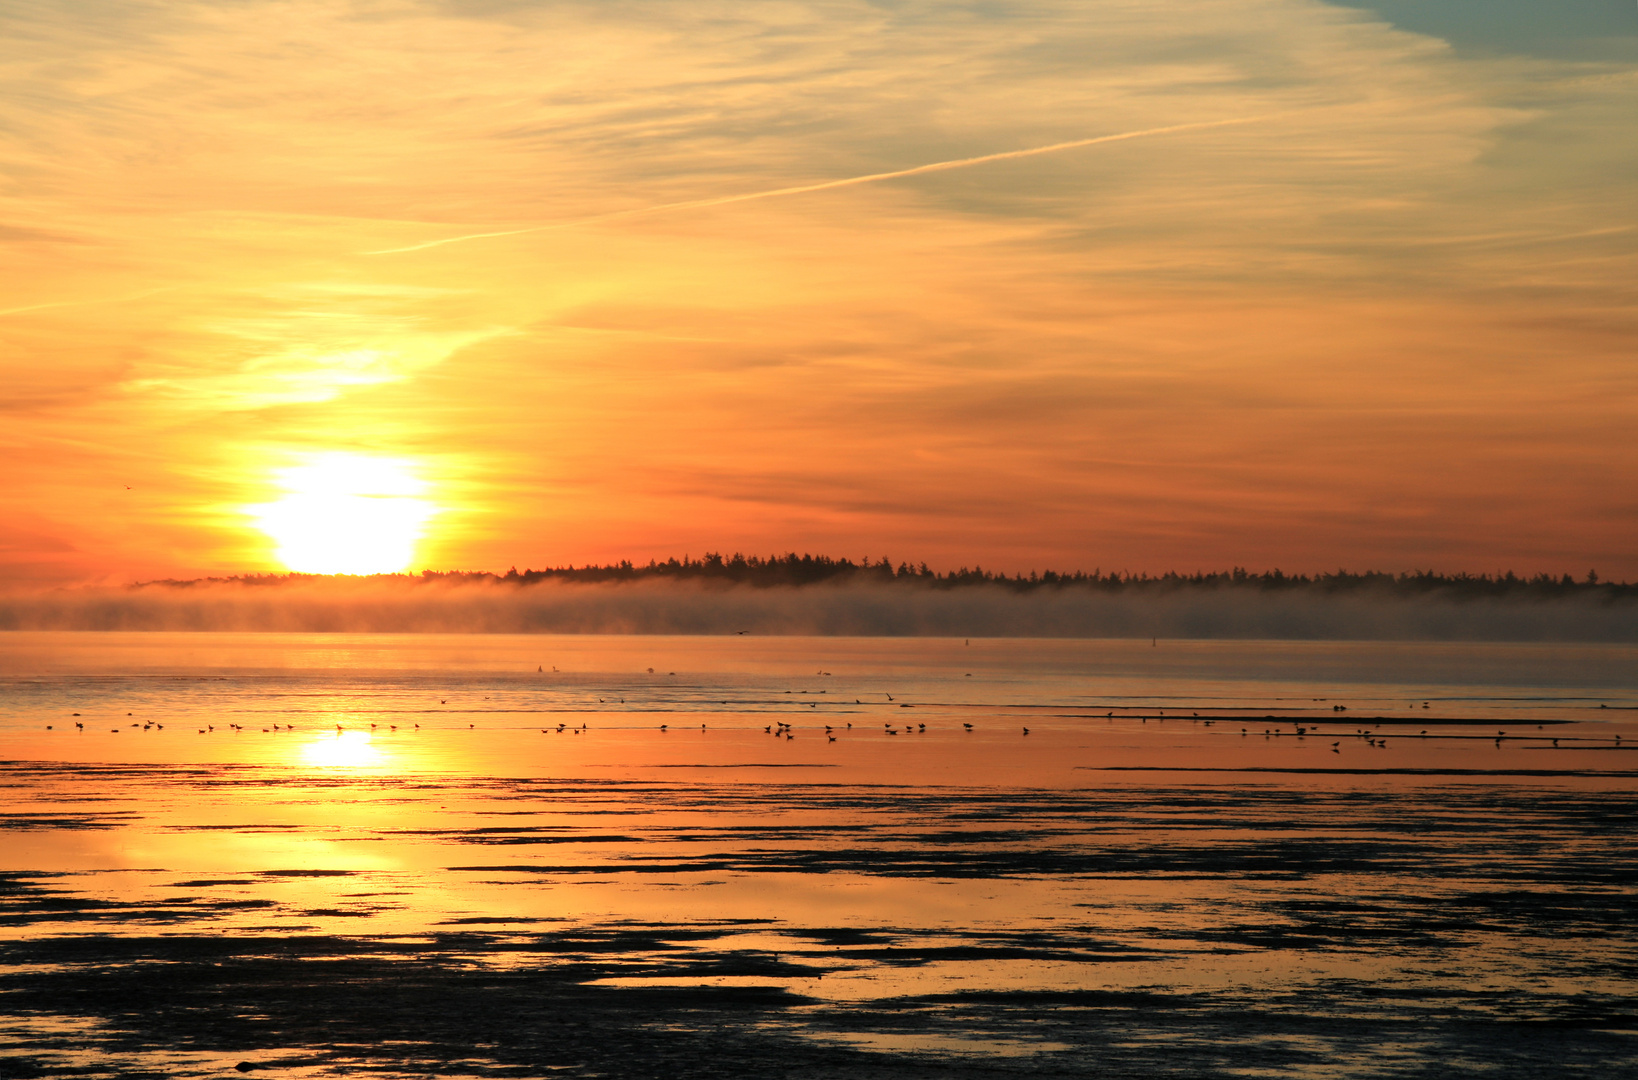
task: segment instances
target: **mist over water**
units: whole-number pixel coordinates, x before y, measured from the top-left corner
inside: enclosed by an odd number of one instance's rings
[[[622,584],[505,584],[344,578],[270,585],[229,583],[74,590],[0,596],[0,630],[145,630],[323,632],[840,635],[845,636],[966,636],[1229,639],[1638,642],[1638,603],[1582,597],[1515,599],[1339,594],[1242,588],[1155,590],[1115,593],[1072,587],[1021,592],[993,584],[944,589],[908,585],[851,583],[769,588],[645,582]]]

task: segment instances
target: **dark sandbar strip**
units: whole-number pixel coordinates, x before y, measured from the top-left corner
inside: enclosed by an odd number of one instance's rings
[[[1580,723],[1585,721],[1529,718],[1452,718],[1424,716],[1406,718],[1333,715],[1315,716],[1277,716],[1270,714],[1219,716],[1198,716],[1150,711],[1141,713],[1117,714],[1115,718],[1130,719],[1191,720],[1209,720],[1212,724],[1227,723],[1254,723],[1271,721],[1314,728],[1321,726],[1426,726],[1433,725],[1476,726],[1529,724],[1539,727]],[[1059,715],[1063,718],[1088,719],[1108,719],[1107,714],[1073,713]]]
[[[1480,776],[1565,777],[1626,778],[1638,777],[1638,771],[1624,770],[1475,769],[1449,768],[1344,768],[1212,767],[1120,766],[1073,766],[1076,771],[1113,771],[1223,773],[1264,773],[1330,775]]]
[[[684,769],[789,769],[836,768],[841,766],[833,763],[743,763],[741,764],[664,764],[617,766],[594,766],[592,767],[625,768]]]

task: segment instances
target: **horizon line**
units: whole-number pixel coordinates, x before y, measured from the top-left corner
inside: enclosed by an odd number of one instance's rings
[[[697,559],[690,554],[640,564],[626,558],[604,564],[592,563],[507,570],[431,569],[366,572],[256,571],[191,578],[165,578],[126,582],[124,588],[240,583],[277,583],[294,581],[391,579],[418,582],[454,578],[530,584],[555,577],[601,576],[606,578],[784,576],[804,569],[817,576],[783,583],[798,586],[849,576],[870,575],[907,583],[1038,585],[1115,583],[1304,585],[1348,583],[1599,588],[1633,588],[1626,580],[1604,579],[1592,568],[1581,578],[1567,572],[1520,574],[1511,569],[1484,572],[1419,569],[1392,571],[1372,569],[1353,571],[1341,566],[1336,571],[1287,572],[1277,567],[1255,572],[1237,564],[1225,570],[1166,571],[1090,570],[989,571],[979,563],[943,571],[931,569],[926,561],[852,559],[792,552],[767,556],[707,552]]]

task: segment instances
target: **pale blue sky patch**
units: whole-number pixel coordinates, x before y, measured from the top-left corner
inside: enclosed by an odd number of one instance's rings
[[[1462,52],[1503,53],[1563,59],[1638,60],[1638,3],[1628,0],[1377,0],[1339,5],[1367,10],[1408,31],[1440,38]]]

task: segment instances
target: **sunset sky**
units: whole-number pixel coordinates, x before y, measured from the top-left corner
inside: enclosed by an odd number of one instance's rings
[[[201,3],[0,0],[0,585],[105,582],[281,570],[493,569],[720,552],[810,551],[1002,569],[1518,570],[1638,578],[1638,8],[1629,0],[1390,0],[1365,9],[1301,0],[1020,0],[1016,3],[265,0]],[[839,185],[819,185],[1065,143],[1078,145]]]

